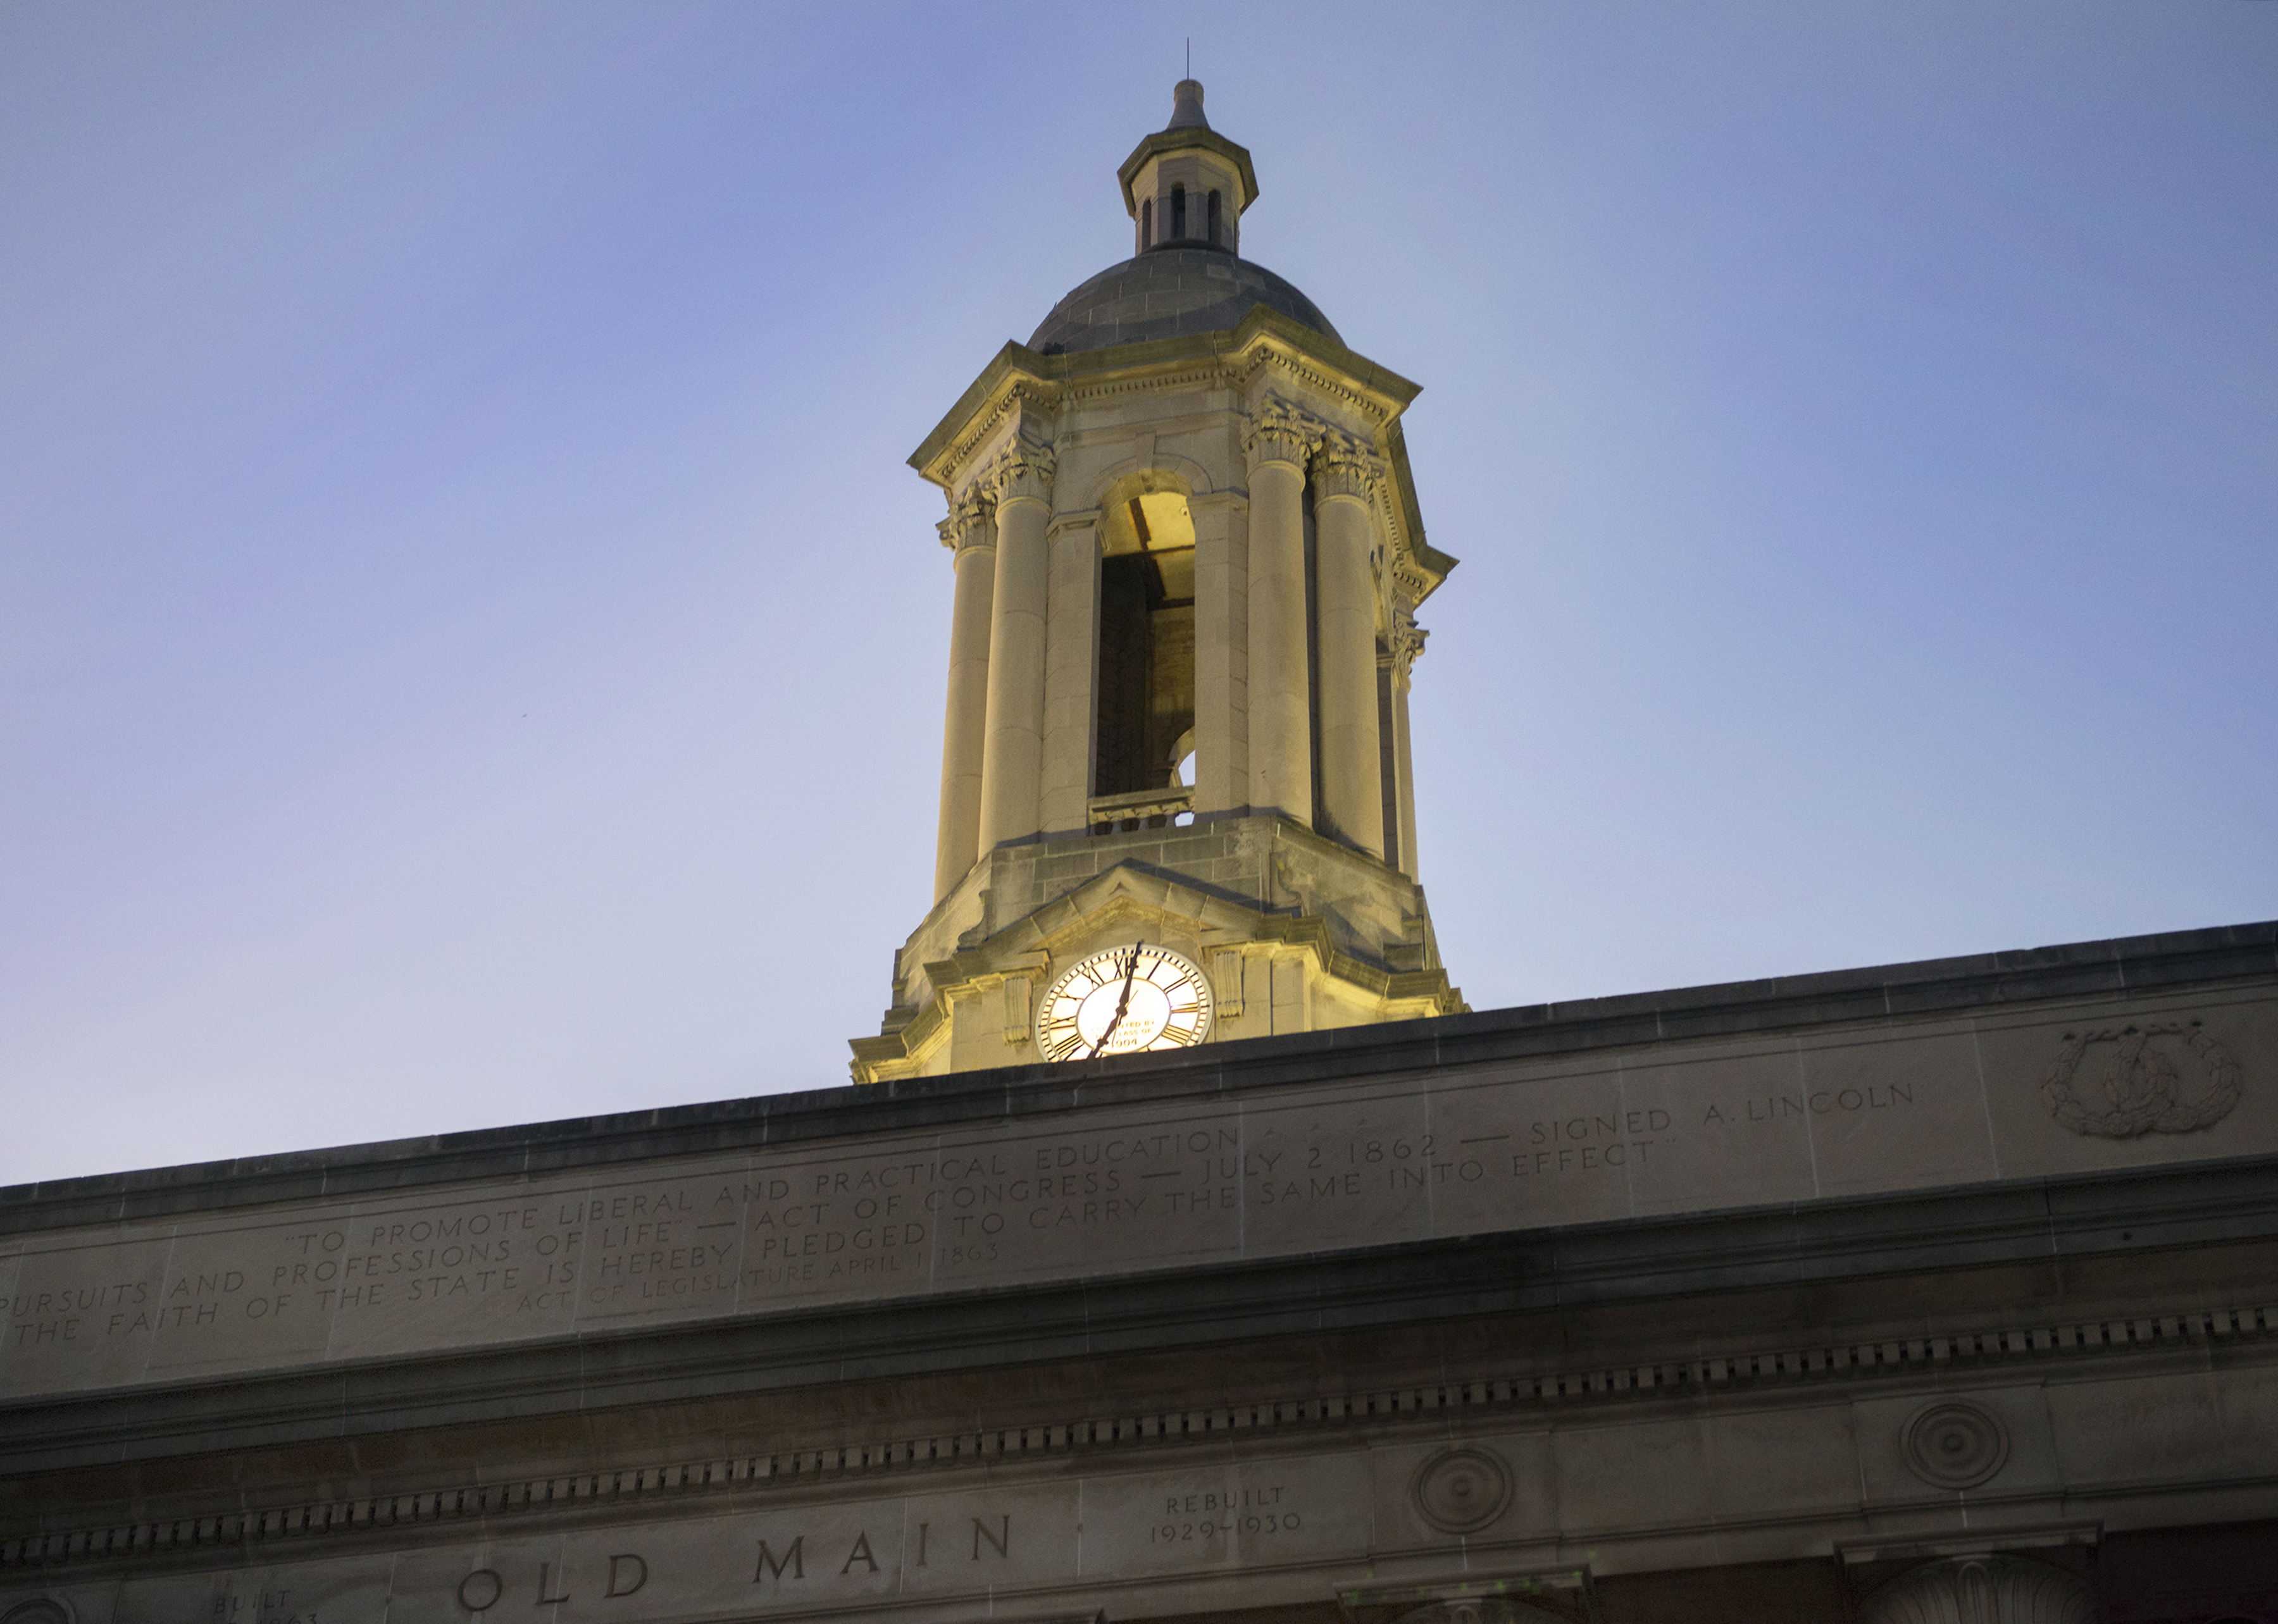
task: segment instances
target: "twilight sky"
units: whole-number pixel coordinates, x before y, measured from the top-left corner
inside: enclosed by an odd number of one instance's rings
[[[951,572],[932,531],[943,503],[903,461],[998,347],[1129,248],[1113,167],[1168,111],[1188,34],[1215,127],[1253,150],[1262,187],[1244,248],[1311,295],[1358,351],[1425,385],[1407,427],[1429,538],[1464,562],[1430,605],[1415,692],[1421,865],[1450,972],[1479,1009],[2270,918],[2278,896],[2278,4],[1162,5],[1150,32],[1125,7],[392,3],[172,5],[0,0],[0,1102],[3,1183],[844,1083],[847,1038],[876,1030],[892,951],[929,905]]]

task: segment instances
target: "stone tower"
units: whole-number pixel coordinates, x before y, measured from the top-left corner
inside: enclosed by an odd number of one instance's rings
[[[1239,253],[1242,217],[1258,193],[1250,153],[1209,128],[1198,82],[1180,82],[1169,126],[1143,140],[1118,172],[1135,252],[1061,299],[1026,344],[1007,343],[909,460],[949,500],[939,537],[953,556],[954,590],[933,907],[895,957],[891,1001],[879,1035],[852,1040],[854,1079],[863,1082],[1452,1013],[1465,1007],[1441,964],[1418,874],[1408,721],[1410,668],[1425,641],[1413,614],[1456,563],[1424,538],[1399,418],[1418,387],[1352,352],[1303,293]]]

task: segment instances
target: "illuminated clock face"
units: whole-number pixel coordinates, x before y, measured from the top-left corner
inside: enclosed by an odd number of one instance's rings
[[[1045,1058],[1055,1061],[1188,1047],[1201,1042],[1210,1029],[1213,1006],[1210,987],[1200,968],[1180,954],[1143,942],[1096,953],[1082,960],[1053,983],[1044,995],[1038,1026],[1039,1046]]]

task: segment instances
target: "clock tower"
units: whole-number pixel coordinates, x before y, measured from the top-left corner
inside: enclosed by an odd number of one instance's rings
[[[1441,964],[1418,873],[1408,719],[1411,667],[1425,642],[1414,614],[1456,563],[1425,540],[1400,423],[1418,386],[1350,351],[1310,299],[1240,252],[1243,217],[1259,192],[1250,153],[1209,127],[1199,83],[1181,81],[1168,127],[1143,138],[1117,172],[1135,253],[1067,294],[1025,344],[1007,342],[910,459],[948,499],[940,534],[954,578],[933,907],[894,957],[891,999],[878,1035],[852,1040],[857,1082],[1171,1048],[1455,1012],[1465,1007]]]

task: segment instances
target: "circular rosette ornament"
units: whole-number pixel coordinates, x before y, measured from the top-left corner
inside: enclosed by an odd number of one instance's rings
[[[1956,1399],[1934,1404],[1917,1413],[1907,1424],[1901,1438],[1902,1453],[1910,1470],[1925,1483],[1945,1490],[1967,1490],[1989,1481],[2003,1468],[2008,1451],[2007,1435],[1998,1416],[1976,1405]]]
[[[1486,1527],[1500,1516],[1510,1502],[1512,1488],[1510,1471],[1498,1454],[1478,1445],[1461,1445],[1443,1450],[1426,1460],[1418,1470],[1412,1487],[1413,1501],[1422,1520],[1441,1532],[1456,1535],[1470,1534]]]

